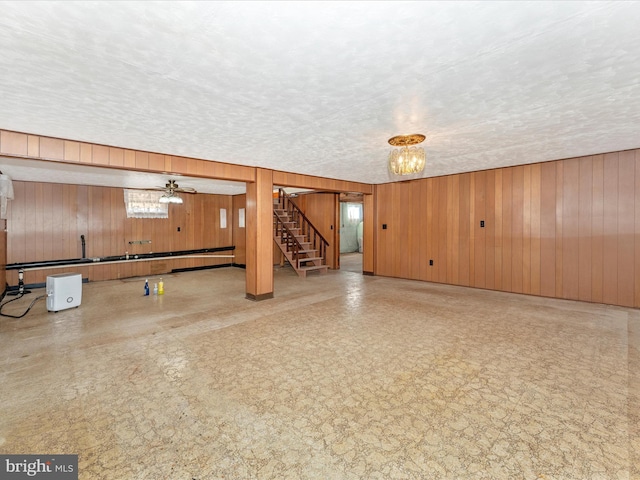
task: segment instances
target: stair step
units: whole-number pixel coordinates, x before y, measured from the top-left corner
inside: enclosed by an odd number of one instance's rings
[[[306,277],[306,273],[312,271],[319,271],[320,274],[326,274],[328,269],[328,265],[314,266],[316,265],[312,266],[305,266],[301,267],[296,270],[299,276],[304,277]]]
[[[322,257],[308,257],[304,258],[300,258],[298,259],[298,263],[308,262],[313,261],[322,260]]]

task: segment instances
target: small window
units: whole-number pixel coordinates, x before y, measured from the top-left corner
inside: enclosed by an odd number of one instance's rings
[[[353,223],[359,223],[362,219],[362,205],[358,204],[347,204],[347,216],[349,221]]]
[[[128,218],[168,218],[168,204],[164,204],[159,202],[160,197],[165,193],[161,191],[149,191],[124,189],[124,200]]]

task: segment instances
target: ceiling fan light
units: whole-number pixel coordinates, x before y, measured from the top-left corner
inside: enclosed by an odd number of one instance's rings
[[[183,199],[181,197],[177,196],[173,196],[169,198],[170,203],[181,204],[183,203]]]
[[[159,203],[164,204],[170,203],[170,197],[166,196],[167,195],[162,195],[159,199]]]

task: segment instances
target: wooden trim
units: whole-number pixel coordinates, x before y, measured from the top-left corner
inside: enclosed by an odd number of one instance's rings
[[[10,157],[78,164],[136,171],[186,175],[195,177],[210,178],[244,182],[255,182],[255,168],[201,159],[187,158],[97,144],[87,143],[4,130],[0,130],[0,154]]]
[[[373,194],[373,185],[355,182],[326,178],[273,170],[273,184],[282,187],[309,188],[309,189],[340,193],[341,192],[347,192],[369,194]]]

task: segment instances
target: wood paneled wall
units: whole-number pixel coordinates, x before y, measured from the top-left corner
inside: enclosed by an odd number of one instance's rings
[[[329,245],[327,249],[327,264],[331,269],[335,269],[339,268],[339,196],[335,193],[313,193],[309,194],[302,194],[295,198],[293,200],[314,226],[327,241]]]
[[[233,209],[233,240],[235,248],[234,253],[234,263],[238,265],[246,265],[246,194],[236,195],[232,197]],[[239,226],[239,209],[245,209],[245,223],[243,227]]]
[[[85,236],[87,258],[146,253],[232,246],[234,221],[231,195],[182,194],[183,205],[169,204],[169,219],[143,219],[127,218],[122,188],[115,188],[13,181],[15,199],[8,204],[7,264],[14,263],[77,258],[82,258],[81,235]],[[173,269],[232,263],[233,258],[191,259],[177,257],[146,261],[27,271],[24,282],[29,284],[45,282],[47,275],[76,271],[92,281],[152,275],[169,272]],[[227,229],[220,228],[220,207],[227,210]],[[10,285],[17,285],[17,271],[7,271],[7,280]],[[150,240],[152,244],[130,245],[128,241]],[[230,251],[218,253],[222,255],[235,254]]]
[[[640,149],[557,161],[376,186],[375,211],[375,273],[379,275],[423,280],[503,291],[626,306],[640,307]]]

